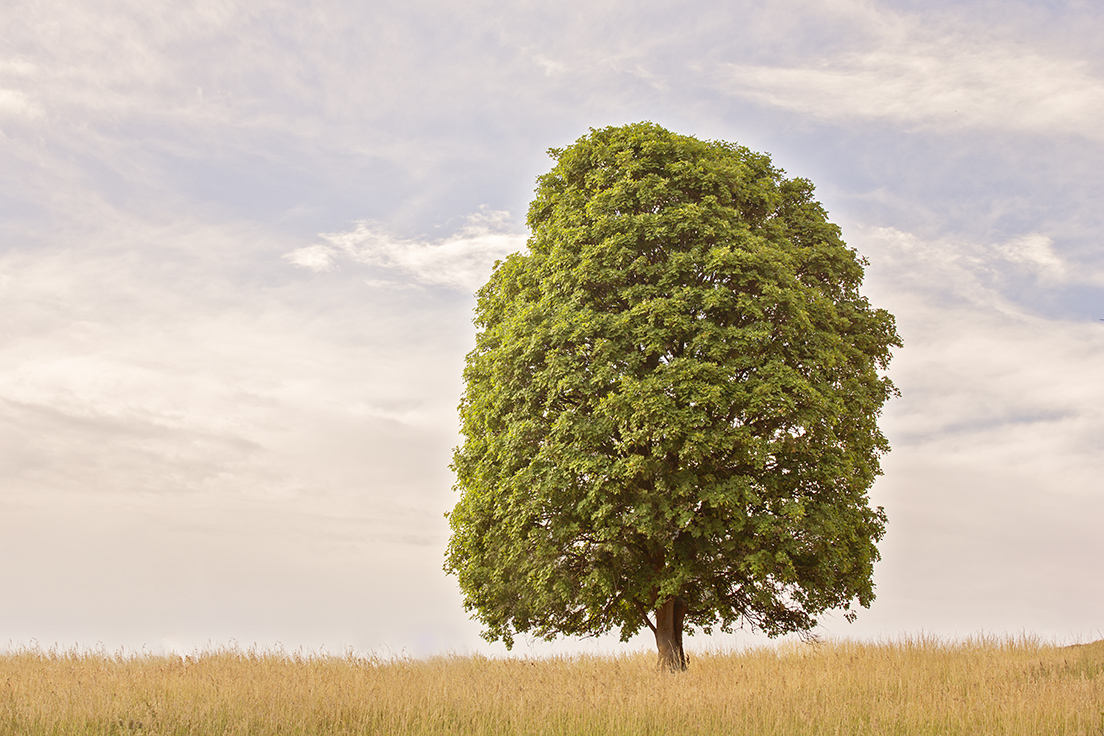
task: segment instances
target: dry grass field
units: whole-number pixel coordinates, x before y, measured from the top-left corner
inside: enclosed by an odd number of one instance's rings
[[[243,652],[212,653],[194,657],[125,657],[55,652],[0,655],[0,733],[23,736],[42,734],[251,734],[754,734],[758,736],[812,734],[909,734],[1029,735],[1080,734],[1104,735],[1104,643],[1059,648],[1028,641],[979,641],[964,643],[909,641],[885,644],[839,643],[783,646],[745,652],[694,656],[689,673],[673,675],[656,672],[653,655],[543,660],[498,660],[452,657],[425,661],[283,656]]]

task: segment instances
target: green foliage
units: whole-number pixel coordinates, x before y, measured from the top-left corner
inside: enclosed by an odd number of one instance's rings
[[[468,356],[460,412],[464,439],[452,461],[461,498],[449,516],[452,532],[444,569],[457,575],[467,606],[486,626],[484,637],[511,645],[514,635],[598,634],[617,628],[625,640],[645,625],[647,612],[674,595],[687,603],[686,625],[708,632],[747,623],[771,635],[808,629],[825,610],[870,604],[874,595],[871,576],[886,517],[866,496],[889,446],[875,420],[895,387],[881,373],[899,342],[892,316],[859,295],[865,261],[845,245],[805,179],[786,179],[767,156],[727,142],[703,141],[643,123],[592,131],[567,148],[550,150],[557,163],[539,182],[529,213],[529,250],[502,260],[478,294],[476,347]]]

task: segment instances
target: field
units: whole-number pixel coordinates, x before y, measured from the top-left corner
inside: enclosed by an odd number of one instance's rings
[[[962,643],[916,640],[882,644],[833,643],[786,645],[743,652],[693,655],[690,671],[676,676],[655,671],[653,655],[534,660],[451,657],[423,661],[290,656],[231,651],[188,657],[129,657],[65,652],[0,654],[0,734],[251,734],[753,734],[757,736],[809,734],[971,734],[1083,734],[1104,735],[1104,642],[1071,647],[1050,646],[1031,641],[984,640]]]

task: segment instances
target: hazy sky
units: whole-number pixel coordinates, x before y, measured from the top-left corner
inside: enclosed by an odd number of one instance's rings
[[[882,422],[894,448],[871,495],[889,514],[875,604],[853,624],[828,616],[819,633],[860,638],[1024,632],[1065,641],[1104,638],[1104,451],[1104,50],[1104,11],[1089,1],[863,2],[452,2],[9,0],[0,11],[0,560],[0,649],[30,644],[182,651],[231,644],[412,654],[503,650],[481,642],[442,563],[463,357],[473,344],[472,295],[497,257],[525,246],[524,213],[549,147],[566,145],[593,127],[650,119],[678,132],[738,142],[769,154],[791,175],[809,177],[846,241],[870,259],[865,292],[896,315],[904,343],[890,370],[904,396],[890,404]],[[617,647],[616,641],[569,641],[555,648],[521,640],[521,654]],[[765,642],[746,634],[691,646]]]

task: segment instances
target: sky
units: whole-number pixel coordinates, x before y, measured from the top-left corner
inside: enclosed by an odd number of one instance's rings
[[[875,574],[878,599],[851,624],[835,613],[822,618],[818,636],[870,640],[1024,634],[1067,643],[1103,638],[1104,515],[1104,131],[1104,9],[1086,0],[737,2],[670,3],[611,0],[561,3],[278,1],[9,0],[0,11],[0,560],[0,649],[48,647],[182,653],[233,646],[317,653],[365,652],[411,657],[506,651],[481,640],[442,564],[454,491],[450,470],[464,357],[474,344],[473,295],[499,257],[526,246],[525,211],[550,147],[566,146],[592,128],[649,120],[681,133],[765,150],[788,175],[808,177],[846,242],[869,260],[864,293],[896,316],[904,342],[888,372],[901,391],[881,419],[893,449],[870,495],[890,519]],[[615,637],[517,642],[521,656],[652,648],[643,635],[624,646]],[[765,645],[762,633],[689,639],[694,649]]]

